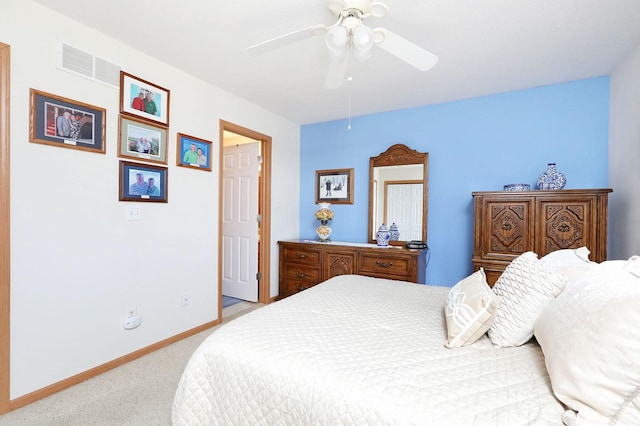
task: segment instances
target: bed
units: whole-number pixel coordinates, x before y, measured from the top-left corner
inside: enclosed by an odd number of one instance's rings
[[[188,362],[176,392],[172,413],[173,425],[339,425],[512,425],[595,424],[606,417],[596,410],[594,415],[567,404],[567,397],[554,394],[555,381],[548,371],[545,352],[553,353],[555,328],[548,325],[561,322],[547,310],[559,299],[569,280],[566,273],[544,303],[534,306],[534,320],[525,321],[541,342],[516,333],[517,345],[504,341],[505,333],[490,329],[505,313],[496,308],[509,301],[508,286],[498,284],[487,296],[480,270],[451,288],[351,275],[338,276],[302,292],[249,313],[222,326],[204,341]],[[638,419],[638,376],[624,385],[621,397],[626,403],[614,402],[618,424]],[[454,301],[472,297],[464,283],[480,292],[478,309],[467,311]],[[564,269],[574,274],[572,286],[586,285],[574,269]],[[558,361],[553,367],[561,375],[572,368]],[[580,388],[584,383],[574,376],[573,386]],[[630,360],[623,369],[639,367]],[[571,353],[572,347],[561,347],[562,352]],[[501,345],[494,343],[502,333]],[[529,293],[527,301],[537,298]],[[465,335],[466,342],[459,339],[461,333]],[[593,391],[596,401],[602,397]],[[567,340],[560,332],[559,341]],[[638,307],[639,297],[632,302]]]

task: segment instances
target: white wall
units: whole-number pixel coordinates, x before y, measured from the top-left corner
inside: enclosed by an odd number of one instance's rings
[[[638,45],[612,73],[610,81],[610,128],[609,151],[609,175],[610,185],[614,191],[610,198],[610,248],[609,259],[625,259],[635,254],[640,254],[640,64],[640,45]]]
[[[218,119],[223,119],[273,137],[271,296],[277,295],[277,240],[297,237],[299,226],[299,126],[109,38],[29,0],[14,2],[0,0],[0,40],[11,47],[11,400],[218,318],[217,264],[218,182]],[[114,88],[56,69],[56,44],[59,40],[121,66],[123,70],[170,90],[170,127],[168,137],[168,203],[137,203],[142,210],[143,221],[125,221],[125,202],[118,202],[118,129],[119,91]],[[29,143],[29,92],[30,87],[106,109],[106,155]],[[177,131],[213,141],[214,173],[205,173],[175,166]],[[121,325],[131,307],[136,307],[144,319],[140,328],[126,332]],[[189,292],[191,303],[183,309],[179,301],[183,292]]]

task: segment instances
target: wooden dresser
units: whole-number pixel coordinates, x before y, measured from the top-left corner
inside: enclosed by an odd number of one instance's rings
[[[473,260],[474,270],[484,267],[489,284],[493,285],[505,268],[514,258],[527,251],[533,251],[540,257],[556,250],[586,246],[590,251],[590,260],[598,262],[606,261],[607,255],[607,239],[608,195],[612,189],[585,189],[583,190],[527,191],[517,192],[502,191],[498,192],[473,192],[474,206],[474,235],[475,239]]]
[[[322,243],[313,241],[293,240],[291,241],[279,241],[279,298],[283,298],[308,288],[335,276],[347,274],[355,274],[383,278],[409,281],[419,283],[425,283],[428,250],[409,250],[403,247],[393,246],[386,248],[378,247],[374,244],[341,243],[337,242]]]

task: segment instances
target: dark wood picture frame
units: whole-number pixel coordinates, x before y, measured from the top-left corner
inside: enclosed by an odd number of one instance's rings
[[[196,137],[177,132],[176,162],[177,166],[190,168],[205,171],[212,172],[212,142]]]
[[[121,160],[119,166],[119,201],[150,202],[168,202],[168,168],[154,165],[123,161]]]
[[[316,195],[315,200],[317,204],[323,202],[334,204],[353,204],[354,194],[354,168],[348,169],[317,170],[315,179]]]
[[[129,115],[160,124],[164,126],[169,126],[170,98],[170,90],[132,75],[124,71],[120,71],[120,112]]]
[[[31,88],[30,93],[30,113],[29,136],[30,142],[79,150],[103,154],[106,154],[106,127],[105,123],[106,109]]]

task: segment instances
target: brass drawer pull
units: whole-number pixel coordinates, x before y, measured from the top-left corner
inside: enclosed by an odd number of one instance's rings
[[[298,252],[297,251],[296,255],[298,258],[302,258],[302,259],[310,257],[307,255],[309,254]]]
[[[393,266],[393,262],[386,262],[376,261],[376,265],[377,265],[384,268],[388,268],[392,266]]]
[[[505,230],[511,230],[512,226],[510,223],[505,223],[502,225],[502,229]]]
[[[558,228],[559,231],[562,232],[566,232],[570,231],[570,227],[566,224],[561,224]]]
[[[303,279],[309,276],[308,275],[308,274],[300,272],[296,272],[296,277],[299,278]]]
[[[305,290],[309,288],[308,286],[303,286],[299,284],[296,285],[296,290],[301,291]]]

